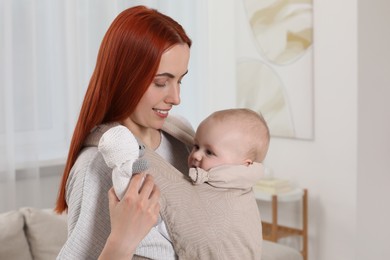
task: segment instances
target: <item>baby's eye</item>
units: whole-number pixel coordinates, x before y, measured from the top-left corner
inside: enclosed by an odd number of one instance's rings
[[[206,150],[206,155],[211,156],[215,154],[210,150]]]
[[[199,150],[199,146],[196,144],[194,144],[192,149],[195,151]]]

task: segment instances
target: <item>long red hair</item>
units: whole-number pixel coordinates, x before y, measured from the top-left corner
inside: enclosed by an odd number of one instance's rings
[[[95,69],[89,83],[71,141],[68,155],[58,195],[55,211],[60,213],[66,210],[68,206],[65,199],[65,189],[70,171],[74,164],[86,138],[94,126],[104,123],[124,120],[132,114],[141,98],[151,83],[157,71],[161,57],[165,50],[176,44],[186,44],[191,47],[191,41],[180,24],[171,18],[155,10],[142,6],[137,6],[125,10],[119,14],[111,24],[102,41],[98,55]]]

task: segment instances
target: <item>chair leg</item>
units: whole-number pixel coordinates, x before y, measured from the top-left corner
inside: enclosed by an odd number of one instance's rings
[[[304,259],[305,260],[309,259],[308,258],[308,190],[306,189],[304,189],[303,200],[303,213],[302,220],[303,218],[302,237],[303,245],[302,252]]]
[[[274,195],[272,197],[272,223],[271,236],[271,240],[275,242],[277,242],[278,224],[278,214],[277,197],[278,196]]]

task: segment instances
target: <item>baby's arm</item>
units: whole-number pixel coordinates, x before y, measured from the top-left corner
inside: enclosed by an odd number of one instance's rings
[[[113,184],[116,195],[121,200],[126,192],[130,179],[134,173],[145,171],[147,168],[147,161],[138,158],[143,155],[144,150],[144,146],[140,145],[129,129],[121,125],[119,125],[110,129],[104,133],[99,142],[98,149],[101,153],[107,165],[113,169],[112,176]]]

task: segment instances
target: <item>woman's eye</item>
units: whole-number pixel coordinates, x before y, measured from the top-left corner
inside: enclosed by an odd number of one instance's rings
[[[154,84],[158,87],[164,87],[168,84],[167,83],[166,81],[161,82],[163,81],[155,81]]]

